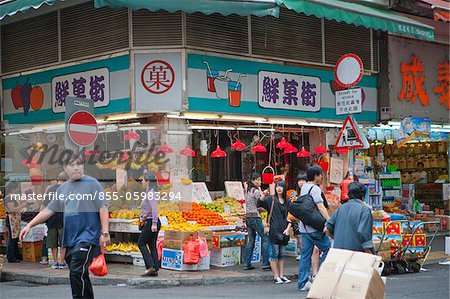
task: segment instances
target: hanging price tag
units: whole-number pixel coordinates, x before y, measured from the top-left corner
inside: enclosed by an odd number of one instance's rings
[[[168,220],[166,216],[160,216],[159,218],[162,226],[169,226],[169,224]]]

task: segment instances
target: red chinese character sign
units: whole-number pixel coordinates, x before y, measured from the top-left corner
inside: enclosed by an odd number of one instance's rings
[[[445,107],[449,110],[450,110],[450,80],[449,82],[450,76],[450,64],[449,60],[444,62],[438,64],[438,76],[437,80],[439,84],[438,86],[434,87],[434,93],[439,96],[439,103]]]
[[[181,111],[182,105],[182,82],[183,74],[181,66],[181,53],[172,53],[158,54],[135,54],[134,58],[135,62],[135,99],[134,112],[140,113]]]
[[[165,61],[161,60],[155,60],[148,63],[143,69],[141,73],[141,82],[145,89],[151,93],[158,94],[162,94],[170,90],[174,83],[175,79],[175,73],[171,65]]]
[[[402,88],[397,98],[401,101],[405,99],[414,103],[418,97],[423,106],[428,106],[429,102],[429,97],[424,89],[423,85],[425,81],[424,67],[420,58],[414,55],[411,58],[411,63],[402,62],[400,66],[402,77]]]

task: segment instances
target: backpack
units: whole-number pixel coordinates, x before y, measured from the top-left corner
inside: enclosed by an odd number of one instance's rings
[[[316,230],[322,232],[326,221],[318,209],[316,203],[315,205],[314,198],[310,194],[312,190],[315,186],[310,188],[309,193],[300,197],[294,202],[292,202],[289,208],[289,213],[293,215],[293,216],[301,221],[304,225],[308,225],[312,227]]]

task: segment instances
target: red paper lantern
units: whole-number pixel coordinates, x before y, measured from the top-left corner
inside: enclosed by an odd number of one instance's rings
[[[314,150],[314,154],[326,154],[327,152],[327,150],[321,145],[323,144],[319,144],[319,146]]]
[[[221,149],[220,146],[217,146],[216,150],[211,153],[211,157],[214,158],[223,158],[227,156],[226,152]]]
[[[193,151],[189,145],[185,145],[187,146],[182,150],[181,149],[180,154],[186,156],[195,157],[195,151]]]
[[[173,151],[173,149],[165,143],[157,150],[157,153],[166,153],[164,154],[172,153]]]
[[[302,147],[301,151],[297,153],[297,157],[300,158],[306,158],[311,156],[310,152],[306,151],[304,147]]]
[[[263,153],[267,152],[266,146],[265,148],[261,143],[258,143],[257,145],[252,148],[252,152],[254,153],[261,152],[259,153]]]
[[[231,145],[231,149],[240,151],[246,149],[246,145],[239,140],[241,139],[237,139],[236,142]]]
[[[286,142],[285,138],[283,137],[280,142],[277,143],[276,148],[279,149],[285,149],[289,144],[290,143]]]
[[[290,154],[298,152],[298,149],[291,144],[289,142],[284,151],[284,154]]]
[[[95,150],[89,150],[85,151],[85,156],[99,156],[100,154],[100,152],[94,149]]]

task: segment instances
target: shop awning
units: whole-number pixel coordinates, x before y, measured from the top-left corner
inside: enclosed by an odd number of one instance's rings
[[[237,14],[243,16],[253,15],[261,17],[264,16],[279,16],[279,7],[275,0],[203,0],[95,0],[95,7],[97,8],[105,6],[116,8],[126,7],[134,10],[145,9],[152,11],[165,10],[169,12],[182,11],[188,13],[200,12],[207,15],[215,13],[219,13],[225,15]]]
[[[3,0],[5,1],[0,1],[0,20],[7,16],[11,16],[17,13],[18,12],[23,12],[28,10],[31,8],[38,9],[41,5],[45,4],[52,5],[57,0]]]
[[[446,1],[440,0],[421,0],[421,2],[425,3],[431,6],[430,8],[433,10],[434,18],[437,21],[450,22],[450,3]]]
[[[405,35],[427,40],[434,40],[434,28],[403,16],[396,12],[391,10],[376,8],[354,3],[335,0],[276,0],[280,5],[283,4],[289,9],[294,10],[299,13],[303,13],[307,15],[313,15],[317,17],[355,25],[393,33]]]

